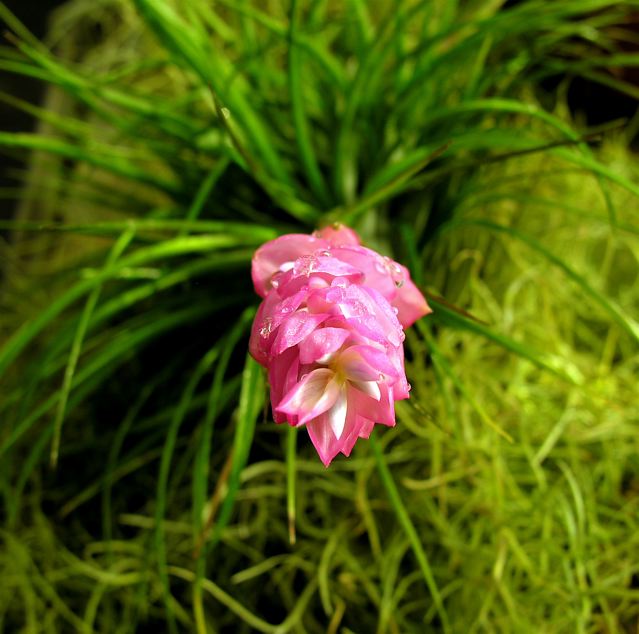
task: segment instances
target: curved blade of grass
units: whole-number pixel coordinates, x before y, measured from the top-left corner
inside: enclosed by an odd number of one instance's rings
[[[416,175],[448,149],[448,143],[433,150],[429,150],[426,156],[421,153],[417,155],[391,179],[373,191],[366,194],[352,205],[345,208],[339,207],[331,211],[327,216],[327,222],[342,222],[346,224],[354,224],[360,216],[371,208],[401,191],[403,186],[407,185],[411,178]]]
[[[295,134],[302,164],[312,190],[318,200],[327,208],[330,204],[328,190],[318,166],[309,131],[304,105],[302,86],[302,73],[301,52],[295,42],[299,28],[300,12],[297,0],[292,0],[290,11],[289,46],[288,55],[288,80]]]
[[[204,580],[203,587],[206,591],[229,610],[235,614],[254,630],[268,634],[285,634],[295,628],[304,615],[310,600],[317,587],[316,579],[312,579],[300,594],[295,606],[281,624],[273,625],[260,618],[217,585],[209,580]],[[167,572],[186,581],[192,582],[195,576],[191,571],[171,565]]]
[[[0,376],[5,371],[7,367],[30,341],[59,314],[66,308],[85,294],[109,278],[116,277],[121,270],[130,267],[134,267],[157,260],[191,254],[204,253],[227,247],[234,247],[237,243],[237,238],[230,236],[213,235],[209,236],[187,236],[164,241],[159,244],[139,249],[128,257],[119,259],[111,266],[98,271],[94,277],[79,282],[52,302],[34,319],[25,324],[7,340],[0,350]]]
[[[118,457],[125,439],[134,423],[137,419],[140,411],[161,382],[169,375],[167,369],[157,377],[146,384],[118,427],[110,446],[107,461],[107,467],[104,474],[104,481],[101,504],[102,516],[102,532],[104,540],[110,545],[113,535],[112,530],[113,526],[112,507],[112,491],[114,480],[114,476],[117,466]],[[107,553],[107,561],[111,560],[112,553],[109,547]],[[166,368],[173,368],[169,364]]]
[[[161,334],[177,326],[186,324],[210,314],[221,305],[217,302],[210,302],[173,311],[166,315],[146,322],[144,326],[133,332],[124,332],[123,336],[113,340],[81,370],[75,374],[72,384],[72,390],[80,389],[86,381],[92,390],[96,386],[92,379],[105,369],[111,372],[127,359],[132,349],[144,343],[148,343]],[[55,392],[16,426],[0,446],[0,457],[4,454],[44,415],[56,405],[60,397],[59,392]],[[78,399],[69,398],[67,413],[72,410],[74,405],[78,403]],[[87,391],[81,393],[86,397]],[[100,380],[105,380],[103,375]]]
[[[59,393],[58,405],[54,422],[54,430],[50,458],[51,465],[54,469],[57,465],[62,427],[66,409],[66,405],[71,388],[74,374],[81,353],[83,341],[102,289],[102,284],[98,284],[91,292],[85,304],[72,344],[64,374],[63,383]],[[123,233],[113,246],[106,261],[105,268],[111,267],[129,245],[134,236],[133,230],[129,229]]]
[[[330,50],[317,44],[316,40],[296,31],[294,35],[293,43],[311,56],[319,67],[324,70],[332,84],[338,87],[340,91],[344,90],[346,82],[345,75],[339,60],[333,57]],[[252,18],[257,22],[273,33],[284,39],[289,36],[290,29],[271,15],[247,4],[228,0],[219,0],[219,4],[226,6],[237,12]]]
[[[175,113],[175,104],[168,102],[160,95],[154,95],[149,98],[121,90],[108,85],[108,77],[102,77],[98,80],[81,75],[68,66],[62,64],[42,48],[17,40],[14,45],[36,66],[19,62],[0,60],[0,66],[11,72],[31,76],[61,87],[68,92],[102,118],[129,135],[132,131],[127,117],[122,117],[120,113],[114,113],[112,108],[107,108],[100,100],[124,110],[142,120],[151,121],[169,136],[185,141],[191,142],[194,136],[201,132],[202,124],[196,125],[192,118]]]
[[[552,150],[553,153],[568,161],[578,165],[603,177],[612,182],[616,183],[633,194],[639,197],[639,186],[634,183],[621,174],[607,167],[591,157],[577,154],[566,148],[557,148]]]
[[[237,493],[239,489],[241,473],[247,462],[255,430],[256,421],[261,411],[264,400],[264,375],[261,367],[251,356],[247,355],[243,373],[236,430],[233,445],[233,458],[228,483],[228,490],[223,502],[210,540],[205,547],[208,554],[218,542],[224,529],[229,522]]]
[[[244,311],[237,324],[224,339],[224,343],[215,371],[213,380],[209,394],[207,408],[201,431],[201,437],[195,459],[192,480],[192,493],[193,529],[196,558],[196,575],[193,587],[193,609],[196,626],[199,634],[206,634],[202,590],[202,586],[205,570],[205,553],[202,547],[202,541],[205,537],[205,532],[203,515],[208,491],[209,465],[214,424],[219,412],[221,399],[224,389],[224,379],[231,356],[238,342],[255,314],[255,309],[251,308]]]
[[[166,439],[162,453],[156,495],[155,526],[154,542],[160,577],[162,582],[165,605],[168,617],[169,629],[173,632],[177,632],[173,610],[169,577],[164,527],[164,518],[167,506],[167,493],[169,473],[179,431],[197,387],[203,377],[208,371],[219,355],[219,344],[215,344],[201,360],[192,375],[183,392],[170,425],[167,430]]]
[[[21,222],[9,220],[0,221],[0,229],[6,229],[18,231],[77,233],[86,235],[107,236],[118,235],[130,228],[134,230],[137,236],[152,234],[177,233],[182,238],[182,234],[195,233],[207,233],[232,234],[240,244],[244,238],[247,244],[258,245],[263,242],[273,239],[279,235],[278,231],[269,227],[264,227],[242,222],[190,219],[174,219],[132,218],[127,220],[94,222],[85,224],[65,224],[57,223]]]
[[[355,77],[348,88],[335,140],[333,184],[338,199],[345,205],[352,205],[357,186],[357,165],[359,149],[358,135],[356,134],[357,112],[365,98],[370,101],[379,91],[380,80],[388,70],[385,60],[392,51],[394,42],[393,36],[397,34],[397,27],[402,23],[410,22],[419,11],[423,11],[426,3],[417,3],[413,5],[408,3],[404,5],[384,6],[385,13],[371,42],[357,54],[360,61]],[[365,14],[356,11],[355,15],[358,20]]]
[[[181,60],[194,70],[207,86],[211,86],[224,104],[241,123],[243,130],[243,139],[251,141],[260,155],[270,174],[284,184],[291,184],[291,180],[277,152],[264,123],[235,85],[228,81],[230,74],[228,68],[223,68],[225,60],[221,59],[221,55],[213,51],[207,41],[203,38],[174,11],[167,2],[160,0],[134,0],[136,7],[158,39],[176,58]]]
[[[109,148],[102,146],[86,148],[54,138],[31,133],[14,133],[0,132],[0,146],[41,151],[76,161],[84,162],[135,182],[147,184],[173,195],[181,193],[181,185],[176,181],[160,177],[150,172],[141,169],[123,157],[109,153]]]
[[[201,437],[194,463],[192,482],[192,488],[193,502],[192,506],[193,522],[193,532],[196,549],[201,550],[199,542],[203,524],[203,514],[207,495],[211,444],[214,424],[219,412],[219,407],[224,389],[224,380],[232,354],[241,338],[255,315],[255,308],[251,307],[243,312],[235,326],[223,336],[223,343],[217,363],[208,397],[207,410],[202,424]]]
[[[297,429],[289,425],[287,429],[286,448],[286,467],[287,489],[287,513],[288,521],[289,543],[293,546],[296,542],[296,464],[297,442]]]
[[[206,202],[218,181],[230,164],[229,158],[221,158],[211,170],[208,175],[203,181],[193,201],[186,214],[185,221],[190,224],[192,223],[197,224],[197,220]],[[185,228],[180,229],[180,235],[184,235],[189,231]]]
[[[454,370],[441,352],[429,330],[422,320],[419,320],[416,325],[422,336],[427,343],[430,349],[431,358],[450,379],[464,397],[476,412],[482,421],[497,433],[511,443],[514,442],[513,438],[494,421],[479,402],[477,402],[473,395]]]
[[[569,361],[553,355],[541,352],[526,344],[512,339],[446,306],[429,295],[428,301],[433,309],[432,319],[447,326],[463,329],[480,335],[492,342],[530,361],[539,367],[548,370],[563,379],[575,384],[581,383],[583,376],[577,367]]]
[[[493,231],[503,233],[522,242],[540,254],[552,264],[560,269],[571,279],[576,283],[598,304],[634,339],[639,342],[639,323],[627,314],[621,307],[591,286],[584,276],[573,270],[564,260],[552,253],[541,244],[533,238],[513,228],[501,225],[488,220],[480,219],[462,219],[450,222],[449,227],[469,225],[474,226],[480,226]]]
[[[436,608],[441,621],[443,632],[450,632],[450,621],[442,600],[436,581],[429,563],[428,558],[419,538],[417,531],[404,504],[384,458],[374,431],[369,440],[382,482],[387,492],[393,510],[408,539]]]

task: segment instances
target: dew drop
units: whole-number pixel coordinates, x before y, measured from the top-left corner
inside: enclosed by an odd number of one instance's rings
[[[412,388],[411,384],[409,382],[407,385],[407,391],[409,391],[410,392]]]
[[[399,310],[397,307],[393,307],[393,311],[395,314],[396,315],[398,314]]]
[[[272,320],[270,317],[265,319],[259,333],[261,337],[265,338],[265,339],[269,337],[272,331]]]
[[[279,280],[275,277],[274,276],[271,280],[271,284],[272,288],[277,289],[279,285]]]
[[[404,332],[402,331],[401,330],[399,337],[402,342],[405,340],[406,336]]]
[[[403,278],[401,279],[395,280],[395,285],[397,288],[401,288],[404,284],[404,280]]]
[[[331,257],[332,256],[331,252],[327,250],[324,250],[319,253],[320,256],[329,257]]]
[[[381,259],[376,259],[374,266],[377,272],[382,273],[382,274],[387,273],[387,268],[385,262],[385,260]]]
[[[308,277],[316,268],[317,259],[312,256],[302,256],[295,261],[294,267],[294,271],[296,275],[303,275]]]

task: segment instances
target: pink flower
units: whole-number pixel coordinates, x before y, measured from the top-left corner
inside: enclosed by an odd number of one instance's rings
[[[325,228],[311,235],[301,234],[290,234],[282,236],[265,244],[256,251],[252,263],[252,277],[256,291],[262,298],[280,281],[282,274],[291,270],[299,259],[305,257],[314,258],[331,256],[341,264],[349,264],[358,271],[361,276],[360,282],[376,289],[398,310],[398,316],[403,326],[408,327],[421,317],[431,312],[423,296],[411,280],[407,269],[391,259],[362,246],[357,235],[352,229],[342,226]],[[306,260],[299,266],[312,266],[310,261]]]
[[[394,401],[408,398],[409,386],[405,377],[403,350],[404,327],[430,311],[422,295],[411,281],[405,268],[360,245],[357,235],[351,229],[334,227],[311,235],[285,235],[264,245],[254,255],[252,275],[257,292],[264,298],[254,321],[250,343],[251,354],[268,369],[274,421],[306,427],[322,461],[327,466],[340,451],[348,457],[358,437],[368,438],[375,424],[395,425]]]

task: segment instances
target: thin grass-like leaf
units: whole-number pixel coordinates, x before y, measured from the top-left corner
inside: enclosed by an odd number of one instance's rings
[[[54,423],[54,428],[50,459],[53,467],[57,465],[62,427],[69,393],[71,389],[74,374],[82,349],[83,341],[102,289],[101,285],[97,285],[91,292],[86,302],[72,345],[64,375],[63,384],[61,388]],[[105,268],[109,268],[120,257],[134,237],[134,232],[130,229],[123,233],[113,246],[105,264]]]
[[[376,437],[373,433],[370,438],[370,443],[379,473],[389,498],[392,508],[410,543],[421,570],[425,582],[430,592],[432,600],[436,607],[444,632],[450,632],[450,625],[449,618],[447,613],[431,567],[414,525],[408,513],[387,465]]]
[[[631,336],[639,342],[639,323],[631,317],[619,306],[613,301],[597,290],[588,282],[586,278],[575,271],[561,258],[552,253],[535,239],[513,228],[503,226],[491,221],[482,219],[460,219],[447,226],[451,229],[456,226],[479,226],[497,232],[503,233],[525,244],[540,254],[552,264],[560,269],[571,279],[582,288],[587,295],[598,304]]]

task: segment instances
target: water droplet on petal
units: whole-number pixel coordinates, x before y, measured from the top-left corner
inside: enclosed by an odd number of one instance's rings
[[[395,280],[395,284],[397,288],[401,288],[404,284],[404,280],[403,278],[401,279]]]
[[[329,257],[331,257],[332,256],[331,252],[327,250],[324,250],[319,253],[320,256]]]
[[[279,285],[279,281],[277,278],[273,277],[271,280],[271,284],[272,288],[277,289]]]
[[[399,310],[397,307],[393,307],[393,311],[395,314],[396,315],[398,314]]]
[[[402,342],[405,340],[406,336],[404,332],[402,331],[401,330],[399,337]]]
[[[382,273],[383,274],[387,273],[387,268],[384,259],[376,259],[375,262],[374,267],[378,273]]]
[[[270,336],[272,329],[272,318],[268,317],[264,321],[262,326],[259,332],[260,336],[266,339]]]
[[[409,382],[407,385],[407,391],[409,391],[410,392],[412,388],[411,384]]]
[[[294,271],[295,275],[304,275],[308,277],[315,270],[317,261],[315,257],[311,256],[302,256],[296,260],[294,266]]]

